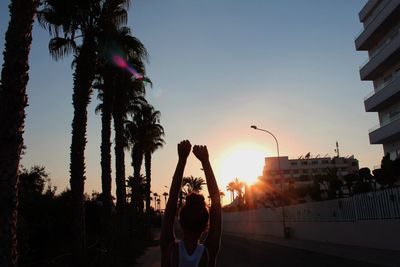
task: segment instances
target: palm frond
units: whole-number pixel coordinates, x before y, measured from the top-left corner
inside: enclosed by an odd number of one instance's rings
[[[49,45],[49,51],[51,56],[57,61],[65,56],[70,54],[75,51],[76,51],[76,46],[73,40],[68,39],[68,38],[55,37],[50,40]]]

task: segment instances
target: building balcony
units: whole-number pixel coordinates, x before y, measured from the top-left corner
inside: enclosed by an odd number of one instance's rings
[[[369,135],[370,143],[373,144],[383,144],[391,141],[400,138],[400,131],[399,133],[400,125],[400,114],[398,114],[398,115],[394,117],[389,121],[381,124],[371,129],[370,130]]]
[[[400,72],[397,72],[391,80],[381,85],[368,95],[365,97],[364,102],[365,110],[368,112],[376,112],[383,109],[392,104],[400,101]]]
[[[360,76],[361,80],[374,80],[378,78],[384,71],[393,67],[400,61],[400,32],[399,32],[393,36],[381,47],[379,49],[367,62],[360,67]]]
[[[371,12],[374,13],[373,10],[379,4],[379,0],[369,0],[364,6],[360,12],[359,13],[359,19],[361,22],[366,23],[366,20],[368,20],[370,16],[372,20],[372,18],[374,14],[371,14]]]
[[[398,23],[399,19],[397,15],[400,9],[400,0],[393,0],[391,1],[384,1],[377,6],[376,10],[366,24],[365,22],[364,30],[356,37],[355,42],[356,50],[362,51],[366,51],[371,49],[376,43],[380,41],[387,32]]]

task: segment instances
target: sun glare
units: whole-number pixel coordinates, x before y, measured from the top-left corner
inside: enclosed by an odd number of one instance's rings
[[[264,164],[264,159],[267,153],[260,147],[255,144],[244,144],[235,147],[228,151],[222,156],[220,161],[218,165],[219,169],[219,176],[223,183],[227,184],[235,178],[238,178],[249,185],[255,183],[259,175],[261,177]]]

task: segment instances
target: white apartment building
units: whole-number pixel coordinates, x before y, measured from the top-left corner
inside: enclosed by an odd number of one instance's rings
[[[357,36],[355,42],[356,50],[361,51],[367,51],[369,56],[367,62],[360,67],[360,77],[362,81],[373,81],[374,91],[367,95],[364,100],[365,110],[368,112],[378,112],[379,118],[379,125],[369,130],[369,138],[371,144],[383,144],[384,155],[389,154],[392,159],[400,157],[400,0],[368,0],[359,13],[359,20],[363,24],[364,28],[361,33]]]
[[[355,174],[358,173],[359,167],[358,160],[353,157],[355,156],[347,157],[321,157],[323,158],[317,157],[311,158],[311,157],[295,159],[290,159],[286,156],[280,157],[265,157],[265,165],[263,171],[263,176],[259,178],[264,181],[269,182],[273,185],[280,185],[281,181],[281,174],[284,178],[284,184],[286,185],[290,183],[294,184],[295,188],[312,184],[312,178],[316,175],[326,175],[329,171],[336,170],[339,178],[351,173]]]

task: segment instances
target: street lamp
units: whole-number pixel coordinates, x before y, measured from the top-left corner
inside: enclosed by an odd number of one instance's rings
[[[250,127],[255,130],[257,130],[265,132],[271,135],[274,139],[276,143],[278,160],[278,170],[280,178],[280,185],[281,197],[281,201],[282,217],[283,233],[285,238],[289,238],[289,232],[288,234],[289,229],[286,227],[285,218],[285,212],[283,198],[283,180],[284,178],[282,174],[281,173],[280,161],[279,144],[277,139],[274,134],[267,130],[256,127],[258,126],[252,125]]]

